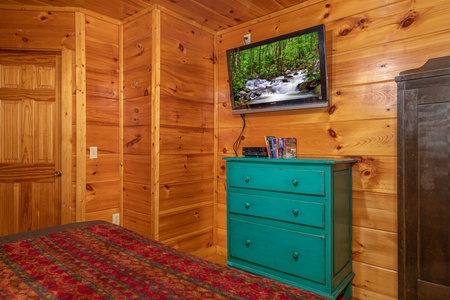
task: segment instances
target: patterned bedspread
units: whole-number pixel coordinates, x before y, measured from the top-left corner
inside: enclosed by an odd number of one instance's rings
[[[204,260],[172,248],[119,226],[104,222],[84,222],[0,238],[0,299],[272,299],[327,299],[321,296],[265,278]]]

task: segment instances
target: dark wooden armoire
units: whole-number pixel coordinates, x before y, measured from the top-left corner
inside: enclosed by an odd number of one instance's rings
[[[403,72],[396,78],[398,86],[398,231],[399,236],[398,255],[399,299],[450,299],[450,133],[450,56],[428,60],[423,67]]]

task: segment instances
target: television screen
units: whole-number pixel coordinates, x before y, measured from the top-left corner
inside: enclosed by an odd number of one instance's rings
[[[228,69],[232,109],[233,114],[243,114],[256,112],[286,110],[306,108],[323,107],[328,106],[325,35],[325,29],[324,24],[298,31],[285,35],[227,50]]]

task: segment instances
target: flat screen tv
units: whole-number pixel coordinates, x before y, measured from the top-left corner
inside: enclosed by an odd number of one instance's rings
[[[326,49],[325,28],[323,24],[284,35],[227,50],[227,57],[232,113],[237,114],[322,107],[328,106],[328,85],[326,63]]]

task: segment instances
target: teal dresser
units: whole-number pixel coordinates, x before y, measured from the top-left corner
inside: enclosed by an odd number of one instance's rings
[[[280,281],[335,299],[344,291],[346,298],[351,298],[351,281],[354,276],[352,269],[351,184],[351,169],[354,159],[282,159],[226,157],[227,185],[227,211],[228,265]]]

